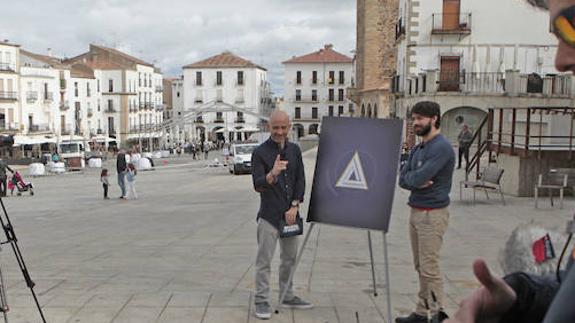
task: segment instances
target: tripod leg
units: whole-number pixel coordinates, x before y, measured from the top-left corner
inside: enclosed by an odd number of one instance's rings
[[[2,312],[4,319],[6,323],[8,322],[7,313],[9,309],[7,301],[6,292],[6,287],[2,273],[1,268],[0,266],[0,312]]]
[[[368,229],[367,233],[368,239],[369,252],[370,254],[371,268],[372,274],[373,288],[374,296],[376,297],[378,296],[376,282],[375,269],[373,252],[371,234],[371,233]]]
[[[286,287],[282,292],[280,296],[278,304],[276,308],[275,313],[277,314],[279,313],[279,309],[285,298],[288,289],[287,286],[290,286],[292,282],[293,278],[293,277],[301,259],[302,254],[305,247],[315,224],[313,221],[310,226],[298,253],[295,264],[289,276],[288,280],[286,284]]]
[[[388,318],[388,322],[392,322],[392,314],[391,309],[392,311],[391,300],[391,291],[390,284],[389,265],[388,250],[387,239],[387,233],[383,232],[384,255],[385,259],[385,268],[386,286],[387,302]]]

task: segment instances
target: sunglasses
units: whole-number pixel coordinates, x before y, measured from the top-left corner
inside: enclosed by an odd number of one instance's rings
[[[563,10],[553,19],[552,28],[552,32],[558,37],[571,47],[575,47],[575,6],[573,6]]]

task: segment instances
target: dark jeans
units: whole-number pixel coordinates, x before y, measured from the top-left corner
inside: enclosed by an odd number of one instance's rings
[[[108,196],[108,184],[103,183],[104,197],[105,198],[109,197]]]
[[[458,168],[461,168],[462,164],[462,157],[464,157],[465,158],[466,166],[469,162],[469,148],[467,147],[459,147],[458,153],[459,151],[458,158]]]

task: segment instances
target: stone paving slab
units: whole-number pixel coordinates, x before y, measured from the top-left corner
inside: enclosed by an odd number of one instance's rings
[[[49,322],[258,322],[253,315],[255,240],[255,220],[259,199],[253,191],[249,176],[232,176],[224,168],[205,168],[206,162],[181,157],[168,161],[168,167],[159,166],[155,171],[138,173],[137,184],[140,199],[136,201],[102,200],[98,172],[90,169],[76,174],[32,178],[38,194],[34,196],[11,197],[4,199],[17,234],[21,250],[36,285],[35,289]],[[382,234],[372,233],[379,296],[374,298],[366,231],[326,225],[315,225],[293,284],[297,294],[314,302],[316,309],[304,311],[283,310],[270,322],[385,322],[388,314],[385,294]],[[471,272],[471,261],[483,256],[493,267],[495,273],[502,274],[498,264],[499,253],[510,233],[519,224],[534,221],[550,228],[562,228],[575,205],[574,198],[568,195],[564,211],[542,204],[543,208],[535,210],[531,199],[507,197],[508,206],[502,206],[497,198],[487,201],[481,194],[475,206],[468,200],[460,201],[457,183],[454,187],[449,228],[445,238],[442,261],[444,273],[447,311],[452,312],[461,298],[478,286]],[[388,238],[393,315],[406,314],[414,309],[418,282],[412,264],[407,222],[409,211],[405,204],[409,192],[397,189]],[[10,249],[4,247],[0,253],[0,261],[7,287],[10,322],[39,322],[38,315]],[[277,254],[272,266],[272,301],[277,301],[277,267],[279,263]],[[310,191],[315,153],[304,154]],[[112,176],[111,197],[118,196],[118,189]],[[462,178],[462,173],[457,171],[454,183]],[[114,161],[109,159],[106,167],[113,169]],[[308,207],[305,202],[302,208],[304,214]]]

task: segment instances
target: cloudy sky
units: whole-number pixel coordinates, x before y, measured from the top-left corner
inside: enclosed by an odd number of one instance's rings
[[[15,0],[4,2],[2,18],[0,22],[0,39],[7,39],[31,51],[44,54],[50,47],[54,56],[71,57],[86,51],[90,43],[114,47],[161,67],[165,76],[180,76],[182,66],[228,50],[267,68],[275,95],[282,95],[283,71],[281,62],[295,55],[301,55],[317,50],[327,43],[332,43],[337,51],[350,56],[355,46],[355,0],[165,0],[161,1],[143,0]]]

